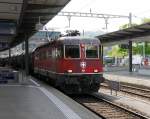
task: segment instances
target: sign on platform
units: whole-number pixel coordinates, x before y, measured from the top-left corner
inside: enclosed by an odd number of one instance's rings
[[[113,93],[113,89],[116,93],[116,97],[117,95],[117,91],[120,91],[121,87],[120,82],[116,81],[108,80],[106,80],[108,86],[109,86],[111,92],[111,96]]]
[[[116,81],[107,80],[107,84],[109,85],[110,89],[117,91],[120,91],[121,85],[120,87],[120,82]]]

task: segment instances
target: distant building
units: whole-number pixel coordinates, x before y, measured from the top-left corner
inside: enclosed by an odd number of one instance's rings
[[[29,51],[32,52],[32,50],[39,46],[40,45],[47,43],[51,40],[58,38],[61,34],[60,32],[56,31],[50,31],[42,30],[36,33],[31,37],[29,39]]]
[[[60,36],[61,33],[57,31],[50,31],[42,30],[38,32],[34,34],[34,35],[29,38],[29,52],[31,52],[37,47],[40,45],[47,43],[51,40],[56,38]],[[25,52],[25,44],[24,42],[11,49],[11,55],[14,56],[22,54],[26,53]],[[6,51],[4,51],[0,53],[1,57],[8,57],[9,52],[8,51],[7,49]]]

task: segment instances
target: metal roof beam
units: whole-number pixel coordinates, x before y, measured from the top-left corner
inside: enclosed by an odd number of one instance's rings
[[[47,16],[40,16],[40,19],[44,19],[48,20],[52,18],[54,15],[49,15]],[[33,16],[29,17],[25,17],[24,20],[25,20],[38,19],[39,21],[39,16]]]
[[[36,23],[38,23],[40,16],[40,20],[42,24],[44,24],[46,23],[54,17],[70,0],[0,0],[0,3],[5,4],[11,9],[11,6],[18,6],[16,7],[20,10],[15,12],[8,10],[5,6],[6,10],[7,11],[1,10],[0,12],[4,12],[2,13],[1,14],[1,19],[0,21],[8,21],[9,23],[9,19],[11,20],[13,19],[16,24],[17,33],[18,34],[13,37],[12,36],[10,47],[11,47],[21,42],[26,38],[28,38],[24,35],[32,36],[31,35],[36,32],[35,27]],[[8,12],[9,14],[6,13]]]
[[[53,8],[60,8],[65,6],[63,5],[52,5],[38,4],[28,4],[27,10],[28,9],[29,10],[40,9]]]
[[[145,32],[141,29],[137,28],[130,28],[132,29],[127,29],[124,31],[131,32]]]
[[[112,37],[116,37],[123,36],[123,34],[117,34],[119,33],[115,34],[108,34],[108,36]]]
[[[24,19],[26,23],[27,22],[38,22],[39,20],[38,16],[37,18],[35,17],[36,18],[32,17],[33,18],[28,17]],[[43,21],[48,21],[52,18],[40,18],[41,23]]]
[[[133,34],[129,31],[124,31],[122,30],[115,33],[120,34],[127,35],[130,34],[128,35]]]
[[[19,18],[18,23],[17,29],[18,31],[20,26],[21,26],[24,15],[28,2],[27,0],[23,0],[21,13],[20,14],[20,20]]]
[[[29,26],[33,25],[36,26],[34,25],[40,21],[33,21],[28,20],[24,21],[22,26]],[[40,22],[43,24],[45,24],[49,21],[45,20],[42,20]]]
[[[26,13],[40,13],[38,12],[43,13],[53,13],[57,14],[58,11],[59,13],[59,9],[57,8],[48,8],[46,9],[31,10],[27,10]]]
[[[12,20],[11,18],[11,20],[7,19],[0,19],[0,22],[4,22],[7,23],[5,22],[12,23],[16,23],[16,20]]]
[[[46,13],[44,13],[38,12],[34,13],[30,12],[32,13],[27,13],[25,14],[27,18],[28,17],[36,17],[45,16],[52,15],[56,15],[58,13],[48,13],[50,12]]]
[[[13,2],[15,1],[13,0],[8,2],[6,1],[0,1],[0,3],[9,4],[22,4],[22,1],[20,0],[16,1],[18,2]]]

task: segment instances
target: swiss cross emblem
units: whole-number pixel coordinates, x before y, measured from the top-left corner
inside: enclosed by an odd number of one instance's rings
[[[84,69],[86,66],[86,62],[80,62],[80,67]]]

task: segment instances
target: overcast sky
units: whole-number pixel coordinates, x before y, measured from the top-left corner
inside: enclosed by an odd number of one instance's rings
[[[71,0],[70,3],[61,11],[84,12],[90,12],[90,8],[93,13],[101,13],[121,15],[129,15],[130,11],[133,15],[133,22],[135,22],[139,23],[141,19],[145,17],[150,18],[150,0]],[[71,20],[71,28],[81,30],[79,31],[86,30],[97,30],[107,31],[103,28],[105,28],[105,24],[104,19],[96,18],[86,18],[72,17]],[[68,27],[68,22],[67,17],[57,16],[47,24],[47,27],[52,28],[62,29]],[[121,18],[119,19],[109,19],[108,30],[107,29],[108,33],[110,31],[118,30],[121,25],[129,22],[130,21],[126,18]]]

